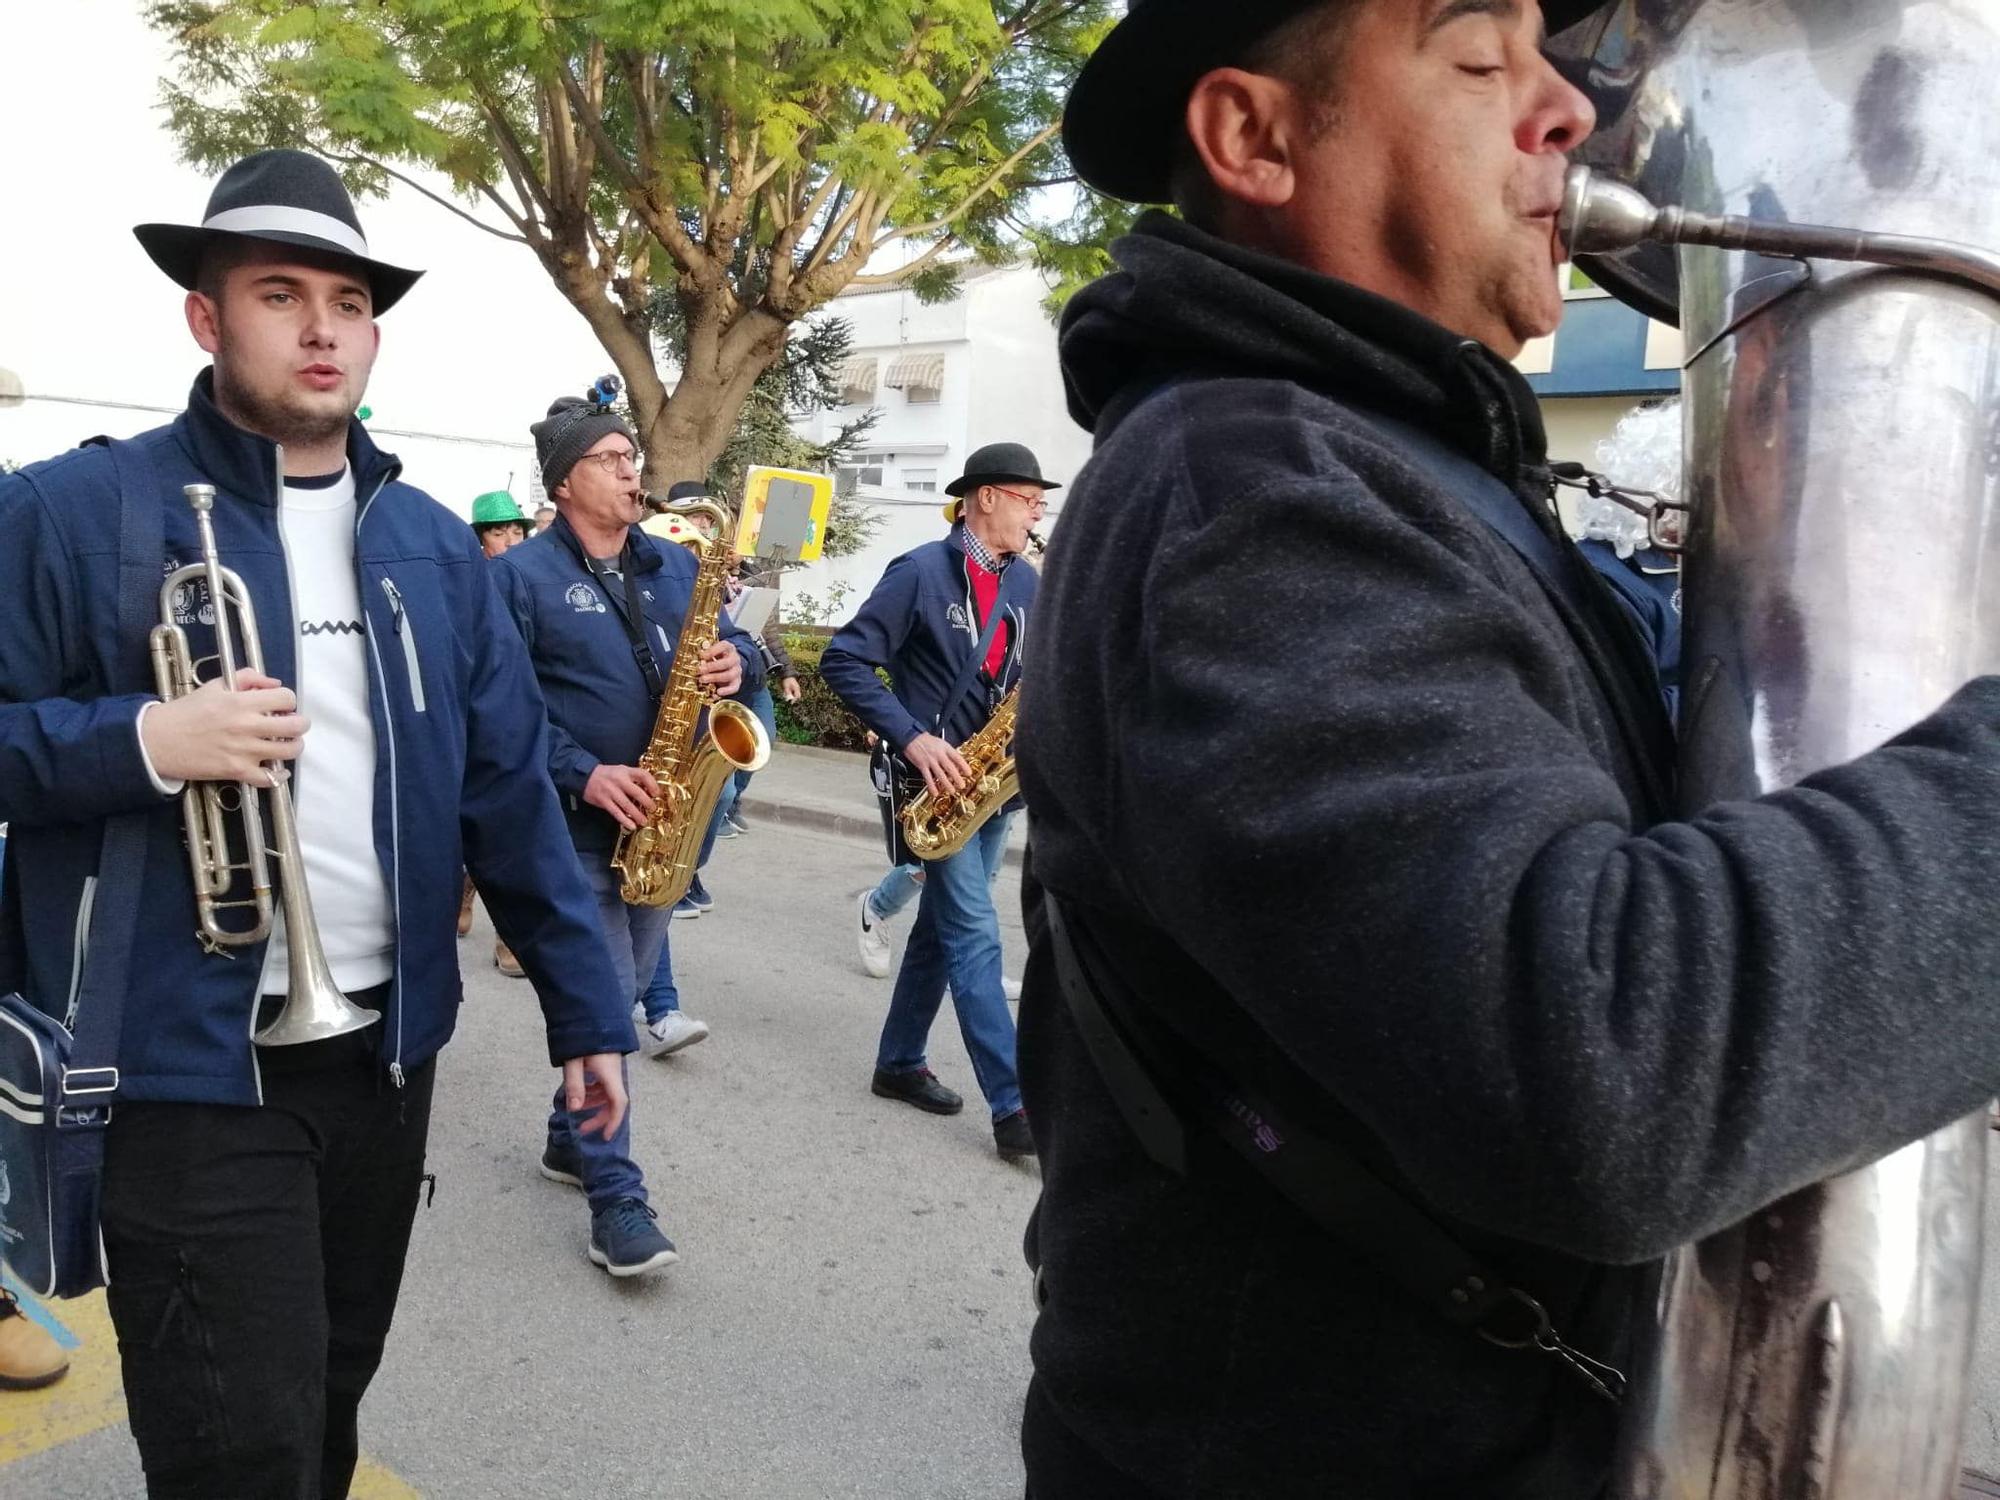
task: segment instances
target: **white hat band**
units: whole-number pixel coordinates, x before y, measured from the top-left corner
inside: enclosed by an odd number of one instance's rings
[[[275,205],[254,205],[226,210],[203,221],[204,229],[246,234],[274,231],[283,231],[310,235],[334,243],[357,257],[368,259],[368,249],[365,239],[351,226],[338,218],[306,209]]]

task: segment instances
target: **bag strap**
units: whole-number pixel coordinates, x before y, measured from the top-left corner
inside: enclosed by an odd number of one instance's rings
[[[73,1042],[63,1081],[63,1105],[90,1108],[109,1102],[119,1086],[117,1063],[150,816],[146,811],[107,818],[98,865],[98,880],[72,1026]],[[146,446],[136,441],[112,441],[107,446],[117,474],[120,537],[117,640],[121,661],[132,660],[156,623],[165,531],[158,476]],[[111,692],[133,690],[127,683],[107,683]]]
[[[1466,506],[1518,555],[1548,595],[1598,681],[1661,818],[1673,814],[1670,775],[1662,769],[1670,758],[1673,738],[1656,656],[1623,604],[1570,540],[1542,526],[1507,484],[1424,429],[1380,413],[1355,411],[1352,415],[1394,443],[1399,453],[1426,470],[1437,484]],[[1653,689],[1641,699],[1626,689],[1625,678],[1606,657],[1613,652],[1622,655],[1627,672],[1640,673]]]
[[[1158,1043],[1159,1021],[1146,1025],[1147,1008],[1094,941],[1073,908],[1045,889],[1045,910],[1059,985],[1087,1049],[1121,1114],[1152,1161],[1178,1176],[1186,1176],[1191,1130],[1178,1098],[1274,1189],[1326,1232],[1442,1319],[1504,1348],[1533,1348],[1560,1359],[1599,1395],[1615,1403],[1623,1397],[1624,1376],[1571,1348],[1555,1333],[1541,1304],[1480,1261],[1406,1194],[1384,1180],[1340,1141],[1309,1128],[1263,1091],[1204,1067],[1188,1047],[1170,1056]]]

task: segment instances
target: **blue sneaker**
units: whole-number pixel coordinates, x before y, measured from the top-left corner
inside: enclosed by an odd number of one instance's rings
[[[697,905],[690,896],[685,896],[672,908],[671,915],[673,920],[696,919],[701,916],[703,908]]]
[[[550,1142],[546,1147],[539,1166],[540,1175],[549,1180],[581,1189],[584,1185],[582,1176],[583,1164],[580,1152],[574,1145],[562,1147]]]
[[[656,1226],[657,1213],[636,1198],[621,1198],[593,1216],[589,1259],[615,1277],[632,1277],[673,1264],[679,1259],[674,1245]]]
[[[690,885],[685,899],[693,904],[698,911],[706,912],[714,906],[714,899],[702,883],[698,871]]]

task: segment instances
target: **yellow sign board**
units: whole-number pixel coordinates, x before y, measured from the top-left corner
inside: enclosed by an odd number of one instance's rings
[[[751,466],[747,472],[734,547],[740,554],[808,563],[821,557],[833,495],[833,479],[830,475],[765,466]]]

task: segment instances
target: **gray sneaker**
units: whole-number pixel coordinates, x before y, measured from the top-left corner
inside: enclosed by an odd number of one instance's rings
[[[593,1216],[589,1259],[615,1277],[632,1277],[673,1264],[679,1259],[674,1245],[656,1226],[657,1213],[636,1198],[621,1198]]]

